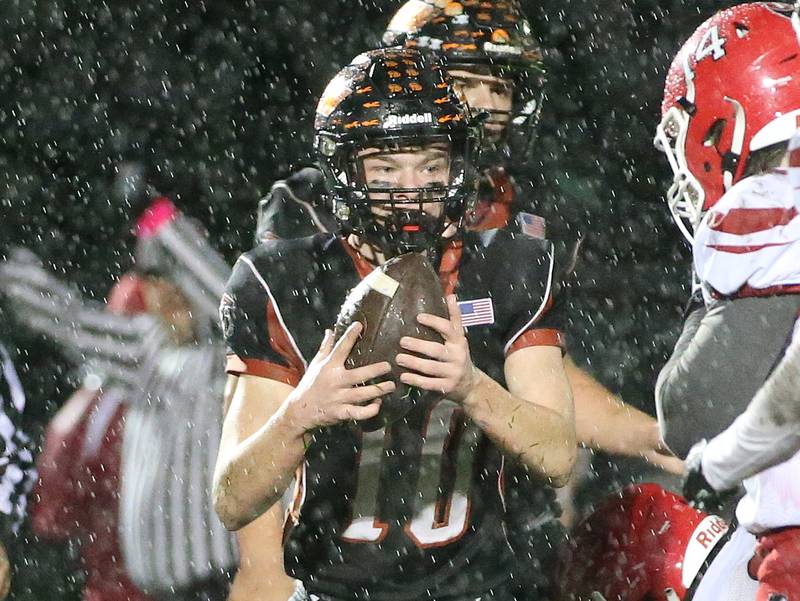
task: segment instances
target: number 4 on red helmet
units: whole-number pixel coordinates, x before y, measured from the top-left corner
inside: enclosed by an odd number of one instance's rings
[[[655,145],[666,154],[675,177],[667,193],[668,205],[681,231],[690,240],[704,213],[715,204],[730,187],[746,175],[749,161],[755,153],[787,141],[797,129],[800,118],[800,46],[793,22],[793,5],[775,2],[741,4],[719,12],[700,26],[683,46],[675,58],[667,75],[662,106],[662,120],[657,128]]]

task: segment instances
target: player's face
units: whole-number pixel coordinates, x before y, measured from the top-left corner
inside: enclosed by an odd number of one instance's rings
[[[422,199],[422,210],[434,217],[440,217],[442,210],[441,202],[424,202],[425,188],[443,188],[448,186],[450,177],[450,151],[448,145],[438,143],[418,147],[384,148],[368,148],[359,153],[363,175],[370,192],[370,200],[379,203],[373,209],[376,215],[385,215],[393,209],[418,209]],[[390,188],[403,189],[390,194],[377,191]],[[436,191],[435,195],[441,198],[442,192]]]
[[[464,69],[449,71],[456,93],[476,112],[487,111],[491,117],[484,123],[484,130],[489,142],[495,143],[501,139],[506,127],[512,106],[514,87],[511,79],[488,74],[483,74]]]

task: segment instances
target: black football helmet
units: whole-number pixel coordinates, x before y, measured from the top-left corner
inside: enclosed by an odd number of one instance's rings
[[[540,47],[516,0],[462,0],[457,2],[440,0],[408,0],[392,18],[383,38],[384,45],[404,45],[411,48],[429,49],[442,55],[449,70],[463,69],[480,74],[488,74],[510,79],[515,84],[511,111],[491,111],[486,122],[505,126],[505,133],[502,142],[482,153],[483,161],[491,166],[513,157],[517,161],[525,161],[531,154],[537,129],[545,82],[545,71]]]
[[[389,48],[369,51],[358,56],[331,80],[318,103],[315,122],[315,148],[320,168],[324,174],[333,212],[344,234],[355,233],[379,248],[389,257],[413,250],[431,250],[435,248],[446,228],[452,225],[459,227],[475,195],[474,155],[479,147],[479,130],[472,122],[471,116],[452,89],[440,60],[436,55],[406,48]],[[367,182],[363,168],[363,155],[368,148],[381,152],[402,151],[438,144],[446,145],[449,152],[449,180],[421,188],[403,188],[371,185]],[[429,208],[433,204],[441,205],[435,216]]]

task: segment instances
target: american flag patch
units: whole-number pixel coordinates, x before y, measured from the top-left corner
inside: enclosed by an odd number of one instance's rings
[[[483,298],[474,300],[462,301],[458,303],[461,314],[462,323],[463,327],[493,324],[495,320],[494,315],[493,304],[491,298]]]
[[[517,219],[520,227],[520,231],[524,234],[537,239],[545,239],[546,235],[546,222],[543,217],[533,214],[525,212],[518,212]]]

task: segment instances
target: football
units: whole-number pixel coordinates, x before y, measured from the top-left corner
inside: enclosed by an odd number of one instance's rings
[[[380,380],[393,379],[397,386],[393,393],[383,397],[380,413],[374,418],[360,422],[361,427],[368,431],[376,430],[404,416],[417,404],[434,402],[440,394],[402,384],[400,374],[405,370],[396,364],[395,357],[401,350],[399,342],[402,337],[409,336],[430,341],[443,342],[442,337],[435,331],[418,323],[416,317],[422,312],[448,318],[448,311],[438,276],[425,256],[419,253],[408,253],[392,259],[376,269],[352,289],[341,308],[334,329],[335,339],[339,339],[353,322],[358,321],[363,325],[362,333],[352,350],[346,364],[349,369],[387,360],[392,366],[392,372]]]

